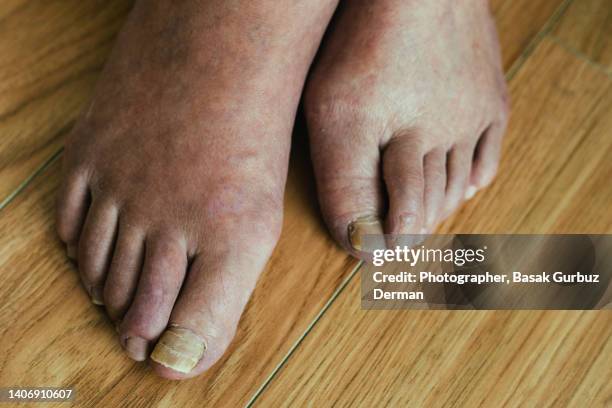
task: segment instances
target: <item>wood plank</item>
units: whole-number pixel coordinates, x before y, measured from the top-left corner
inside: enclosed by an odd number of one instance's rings
[[[355,276],[257,400],[260,406],[348,405],[377,406],[548,406],[603,407],[612,402],[612,316],[610,311],[587,312],[565,311],[361,311],[359,279]],[[609,181],[612,165],[609,159],[612,146],[609,130],[612,126],[612,82],[604,73],[570,53],[550,39],[544,39],[511,83],[514,111],[499,177],[493,186],[480,194],[442,227],[443,231],[482,232],[567,233],[612,233],[612,185]]]
[[[605,68],[608,72],[612,74],[612,2],[608,0],[574,0],[553,31],[554,35],[571,48],[583,54],[589,59]]]
[[[495,17],[502,47],[503,60],[505,69],[508,70],[511,66],[527,48],[536,35],[540,32],[555,13],[563,4],[565,0],[490,0],[491,11]]]
[[[99,1],[95,0],[33,1],[12,0],[1,3],[0,11],[0,116],[0,203],[14,191],[21,183],[60,149],[65,135],[79,112],[90,97],[96,79],[110,49],[115,35],[130,7],[130,2],[123,0]]]
[[[0,140],[0,203],[59,149],[76,116],[90,97],[96,79],[112,44],[113,39],[130,7],[132,1],[124,0],[101,1],[95,0],[40,1],[12,0],[2,2],[0,9],[0,53],[3,57],[0,63],[0,132],[3,136]],[[563,0],[492,0],[492,8],[501,31],[505,67],[511,65]]]

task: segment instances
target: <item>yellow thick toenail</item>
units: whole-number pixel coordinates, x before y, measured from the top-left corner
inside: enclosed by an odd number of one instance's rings
[[[380,219],[376,216],[364,216],[366,217],[361,217],[350,223],[348,227],[348,235],[351,246],[357,251],[364,251],[368,248],[364,248],[365,244],[364,239],[364,235],[383,235],[383,227]]]
[[[152,360],[166,367],[182,373],[187,373],[191,372],[201,359],[206,349],[206,345],[203,339],[190,330],[176,326],[170,326],[162,335],[154,349],[151,355]]]

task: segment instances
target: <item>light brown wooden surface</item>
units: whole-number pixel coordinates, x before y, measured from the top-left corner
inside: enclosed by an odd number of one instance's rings
[[[493,312],[391,311],[367,311],[361,309],[360,277],[356,274],[257,401],[263,406],[339,405],[382,406],[473,406],[602,407],[612,404],[612,311],[580,312],[503,311]],[[514,100],[513,119],[506,140],[500,174],[493,186],[480,194],[440,228],[444,232],[554,233],[612,233],[612,134],[612,80],[604,73],[568,51],[550,38],[545,38],[511,81],[511,94]]]
[[[608,72],[612,74],[612,3],[608,0],[581,0],[573,1],[553,33],[559,38],[570,48],[583,54],[592,61],[604,67]]]
[[[508,69],[528,48],[531,42],[553,17],[555,13],[563,11],[567,5],[568,0],[490,0],[490,8],[495,17],[501,42],[503,46],[502,50],[504,66]]]
[[[282,363],[286,363],[257,401],[284,401],[287,395],[302,403],[308,395],[286,387],[302,387],[325,404],[333,379],[344,372],[333,370],[338,359],[358,365],[372,361],[358,356],[354,350],[369,350],[375,343],[392,344],[403,333],[389,330],[389,338],[377,332],[380,326],[364,327],[355,337],[342,340],[334,354],[322,346],[320,340],[354,328],[353,318],[340,322],[333,317],[348,318],[358,308],[359,294],[353,295],[355,278],[328,310],[324,306],[357,263],[347,258],[329,239],[317,211],[303,134],[298,135],[289,178],[283,237],[259,283],[240,324],[239,333],[223,360],[204,376],[180,384],[161,380],[140,364],[135,364],[122,355],[114,332],[101,311],[89,303],[53,231],[53,204],[60,175],[57,159],[39,173],[0,211],[0,268],[3,280],[0,292],[0,337],[4,350],[0,355],[0,385],[75,386],[78,404],[88,406],[171,406],[240,406],[249,401]],[[514,107],[522,113],[512,119],[512,135],[506,146],[505,171],[492,188],[467,205],[442,228],[448,231],[544,231],[538,223],[545,219],[545,230],[566,231],[576,228],[575,218],[587,232],[610,232],[611,224],[599,215],[611,198],[601,194],[601,186],[607,179],[604,171],[610,171],[610,150],[599,149],[610,123],[604,109],[609,106],[605,75],[550,45],[548,53],[536,52],[545,67],[521,73],[513,83]],[[0,200],[7,198],[57,152],[76,114],[86,102],[114,36],[130,6],[128,1],[67,0],[45,1],[6,0],[0,4]],[[412,328],[450,326],[451,339],[466,345],[467,349],[451,348],[451,353],[464,352],[464,359],[480,347],[503,364],[504,360],[495,353],[497,343],[508,339],[492,330],[508,324],[518,332],[517,339],[538,343],[532,332],[559,342],[558,336],[571,339],[558,345],[565,348],[577,343],[590,350],[572,357],[545,347],[546,356],[526,353],[523,343],[513,340],[511,348],[529,361],[515,362],[511,372],[520,373],[547,356],[554,355],[556,367],[573,367],[611,377],[597,350],[610,353],[608,321],[592,314],[543,314],[504,315],[484,313],[480,316],[435,314],[413,315]],[[506,69],[522,58],[536,58],[527,52],[537,35],[568,2],[560,0],[493,0],[493,8],[500,27]],[[453,364],[436,360],[435,356],[446,351],[438,336],[436,349],[419,342],[423,354],[431,356],[419,362],[420,384],[430,383],[437,364]],[[478,374],[468,388],[476,399],[489,372],[497,379],[500,368],[474,359],[468,369]],[[295,380],[303,368],[323,382]],[[600,383],[583,380],[579,386],[587,395]],[[555,90],[546,96],[529,90],[547,85]],[[514,383],[506,376],[503,383],[511,387],[529,387],[531,383]],[[524,185],[519,181],[535,176],[543,185]],[[529,149],[524,142],[528,134],[541,150]],[[562,70],[568,69],[567,78],[580,77],[580,82],[563,81]],[[411,367],[410,359],[404,362],[382,361],[378,367],[393,363]],[[522,167],[508,159],[515,156],[529,162]],[[468,399],[456,388],[450,400]],[[541,85],[540,74],[558,74]],[[458,366],[446,376],[466,374]],[[318,370],[333,360],[332,372]],[[456,336],[467,327],[471,337]],[[382,387],[392,389],[399,383],[390,381]],[[561,54],[571,62],[565,65],[558,59]],[[359,325],[371,325],[369,319],[361,319]],[[565,319],[578,330],[558,322]],[[372,393],[374,399],[390,394]],[[309,325],[317,321],[314,331],[308,331]],[[598,329],[584,330],[592,322]],[[551,373],[538,366],[539,373]],[[369,389],[379,390],[380,382]],[[287,358],[293,346],[297,351]]]

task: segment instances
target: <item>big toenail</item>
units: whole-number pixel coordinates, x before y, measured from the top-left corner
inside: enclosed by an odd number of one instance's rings
[[[99,306],[104,305],[103,298],[103,289],[99,287],[93,286],[92,286],[90,290],[90,294],[92,303]]]
[[[467,200],[471,200],[469,199],[473,198],[477,191],[477,187],[471,185],[467,187],[465,194],[465,199]]]
[[[126,352],[130,358],[136,361],[144,361],[147,357],[147,353],[148,343],[145,339],[138,337],[128,337],[125,341],[125,348]]]
[[[348,231],[349,240],[352,247],[357,251],[364,251],[365,242],[364,241],[365,235],[375,235],[373,234],[381,235],[384,233],[382,224],[379,217],[371,215],[358,218],[349,224]]]
[[[151,359],[163,366],[182,373],[187,373],[191,372],[201,359],[207,347],[205,341],[190,330],[173,325],[170,325],[162,335],[154,349],[151,355]]]
[[[76,245],[72,244],[68,244],[67,247],[67,257],[72,260],[76,260],[77,252]]]

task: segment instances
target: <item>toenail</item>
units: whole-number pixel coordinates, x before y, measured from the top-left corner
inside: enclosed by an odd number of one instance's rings
[[[126,352],[130,358],[136,361],[144,361],[147,357],[148,341],[142,338],[138,337],[128,337],[125,341],[125,348]]]
[[[465,199],[467,200],[471,200],[469,199],[473,198],[477,191],[477,187],[471,185],[467,187],[465,194]]]
[[[100,306],[104,305],[103,298],[103,289],[99,287],[93,286],[90,289],[90,295],[92,303],[96,305]]]
[[[383,228],[379,217],[372,215],[360,217],[350,223],[348,227],[348,235],[351,246],[357,251],[364,251],[364,236],[370,234],[383,234]]]
[[[191,372],[201,359],[207,347],[205,341],[190,330],[173,325],[168,327],[159,340],[151,355],[151,359],[163,366],[182,373],[187,373]]]
[[[67,257],[72,260],[76,260],[77,251],[76,246],[77,245],[72,244],[68,244],[67,247]]]

